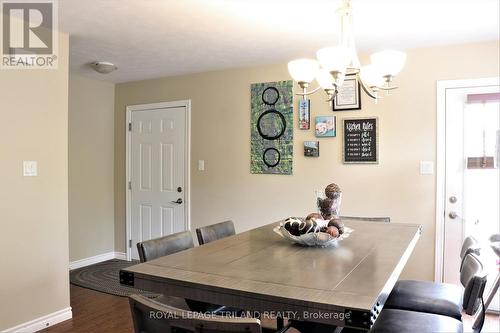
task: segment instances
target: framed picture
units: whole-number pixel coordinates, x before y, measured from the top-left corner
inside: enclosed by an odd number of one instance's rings
[[[360,84],[357,79],[356,75],[352,74],[353,75],[346,75],[344,82],[341,87],[339,87],[337,95],[333,102],[333,111],[352,110],[361,110],[361,103]]]
[[[304,144],[304,156],[309,157],[319,157],[319,141],[305,141]]]
[[[319,116],[315,118],[315,133],[316,137],[335,137],[336,135],[336,116]]]
[[[299,102],[299,129],[304,130],[309,130],[310,128],[310,100],[306,99],[300,99]]]
[[[367,118],[343,118],[343,160],[345,164],[379,164],[379,125],[377,117],[369,117]]]

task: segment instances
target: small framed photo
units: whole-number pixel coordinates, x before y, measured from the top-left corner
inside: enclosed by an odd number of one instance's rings
[[[335,137],[336,135],[336,116],[319,116],[315,118],[315,133],[316,137]]]
[[[299,102],[299,129],[304,130],[309,130],[310,128],[310,100],[306,99],[300,99]]]
[[[319,141],[304,141],[304,156],[309,157],[319,157]]]
[[[341,87],[339,87],[338,92],[333,102],[333,111],[352,110],[361,110],[361,102],[360,85],[355,74],[346,75],[345,79]]]

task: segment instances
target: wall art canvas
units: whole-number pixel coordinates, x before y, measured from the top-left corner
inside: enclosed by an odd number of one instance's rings
[[[310,100],[306,99],[300,99],[299,102],[299,129],[304,130],[309,130],[310,128]]]
[[[292,81],[281,81],[279,82],[257,83],[251,85],[251,173],[258,174],[281,174],[288,175],[292,174],[293,164],[293,88]]]
[[[316,137],[335,137],[336,135],[336,116],[319,116],[315,118],[315,131]]]
[[[304,156],[309,157],[319,157],[319,141],[305,141],[304,144]]]

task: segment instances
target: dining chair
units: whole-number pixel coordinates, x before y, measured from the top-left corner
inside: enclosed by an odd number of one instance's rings
[[[391,219],[389,218],[391,217],[369,217],[351,216],[340,216],[340,219],[352,220],[367,221],[376,222],[380,222],[389,223]]]
[[[235,230],[233,221],[230,220],[211,225],[198,228],[196,231],[199,245],[203,245],[214,241],[220,239],[230,236],[235,235]]]
[[[408,310],[388,308],[383,308],[371,329],[369,333],[397,333],[430,332],[463,333],[463,326],[461,320],[446,315],[424,312]],[[465,256],[461,277],[461,282],[465,284],[461,308],[467,315],[474,315],[480,307],[482,320],[476,332],[480,332],[484,323],[484,316],[485,312],[483,298],[484,289],[487,281],[484,273],[482,264],[475,254],[469,254]]]
[[[424,312],[448,316],[460,320],[462,315],[461,307],[462,303],[463,288],[454,284],[440,283],[436,283],[428,281],[404,280],[398,280],[383,307],[388,308]],[[463,243],[460,255],[461,256],[460,279],[463,286],[465,287],[469,278],[469,272],[464,271],[465,258],[470,254],[479,254],[479,247],[477,241],[472,237],[467,237]]]
[[[191,233],[187,231],[177,233],[154,239],[138,243],[137,246],[141,263],[189,249],[195,247]],[[194,311],[216,313],[220,313],[224,311],[235,312],[241,311],[242,310],[225,307],[221,305],[211,304],[203,302],[171,296],[163,296],[157,299],[159,302],[183,308],[188,308]]]
[[[204,316],[200,313],[188,311],[158,302],[141,295],[130,295],[129,300],[135,333],[237,333],[265,333],[272,332],[281,333],[285,332],[287,328],[278,331],[274,330],[266,329],[261,326],[260,320],[252,318],[234,317],[225,317],[212,315]]]
[[[139,255],[140,261],[141,263],[145,262],[164,256],[168,255],[188,249],[194,247],[193,237],[189,231],[185,231],[166,236],[137,243],[137,248]]]

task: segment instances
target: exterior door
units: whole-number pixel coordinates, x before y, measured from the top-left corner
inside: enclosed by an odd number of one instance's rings
[[[132,259],[139,259],[136,244],[139,242],[187,230],[185,211],[185,194],[186,179],[185,175],[186,147],[186,107],[180,107],[131,111],[130,142],[130,238]]]
[[[500,110],[498,102],[490,98],[499,92],[499,86],[447,89],[446,96],[446,168],[444,237],[443,280],[448,283],[460,284],[459,275],[460,261],[459,256],[462,243],[466,236],[474,236],[481,244],[481,258],[489,277],[486,292],[498,273],[496,262],[498,258],[493,252],[490,247],[489,237],[493,234],[500,233],[500,171],[498,167],[500,131]],[[488,309],[498,309],[498,296]],[[480,96],[485,96],[482,102]]]

